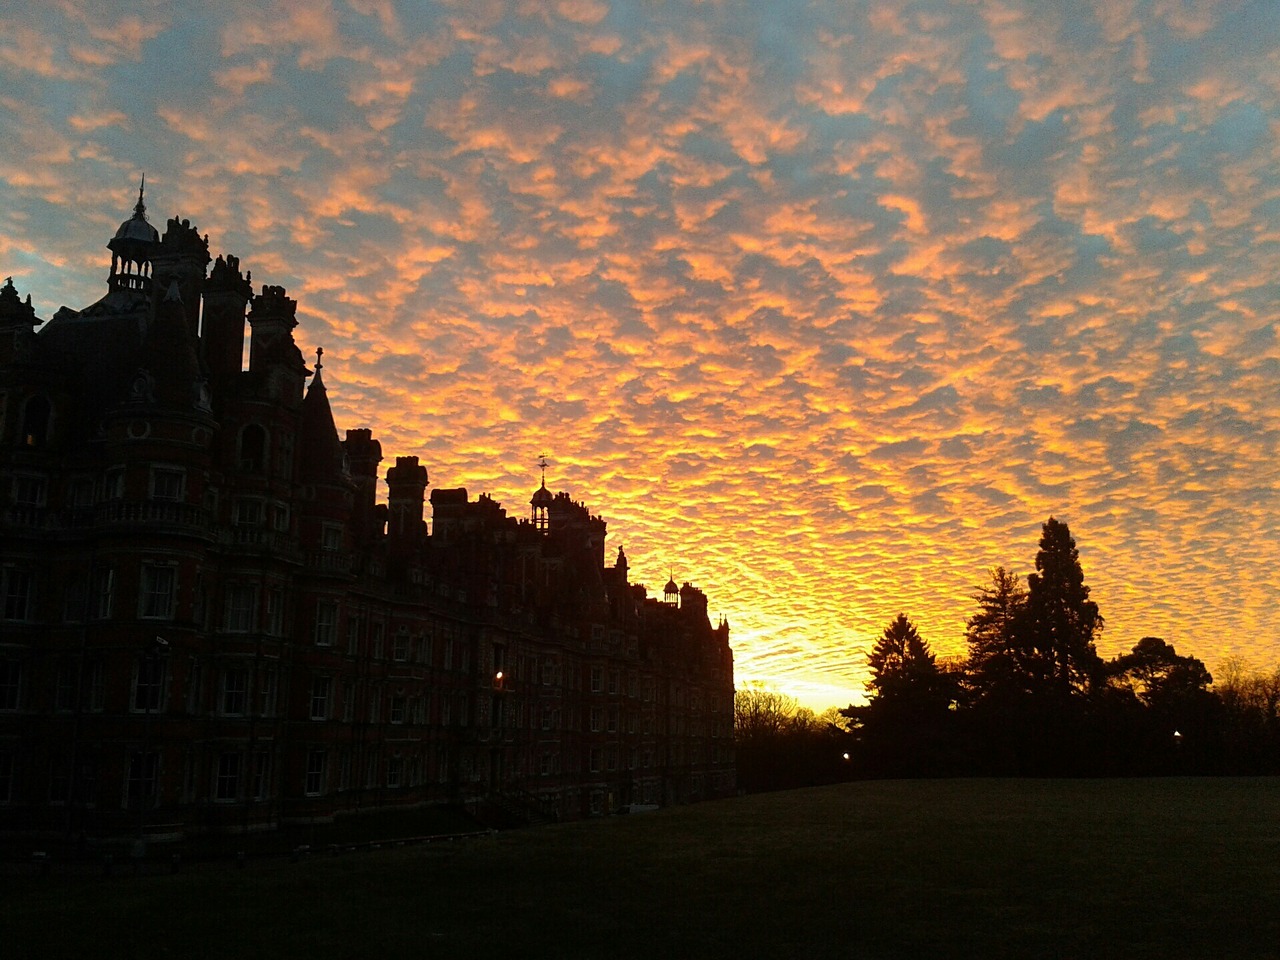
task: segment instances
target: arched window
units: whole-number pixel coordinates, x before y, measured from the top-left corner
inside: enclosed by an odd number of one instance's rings
[[[29,447],[41,447],[47,443],[52,409],[50,401],[41,394],[29,398],[24,406],[21,431],[22,443]]]
[[[243,428],[240,437],[240,447],[239,454],[240,468],[245,471],[255,473],[264,473],[266,466],[267,442],[267,434],[265,429],[257,424],[249,424]]]

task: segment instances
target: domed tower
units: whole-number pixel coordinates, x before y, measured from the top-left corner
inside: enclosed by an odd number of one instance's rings
[[[680,589],[676,583],[672,574],[668,581],[664,587],[664,602],[671,606],[675,607],[679,605],[680,597]]]
[[[111,292],[150,294],[152,258],[160,242],[160,234],[147,220],[144,198],[145,177],[140,186],[139,195],[132,217],[121,224],[115,235],[107,244],[113,255],[108,283]]]
[[[545,485],[545,469],[549,462],[543,455],[537,462],[541,469],[541,485],[534,493],[530,501],[532,510],[531,518],[536,530],[544,534],[548,532],[550,507],[554,498]]]

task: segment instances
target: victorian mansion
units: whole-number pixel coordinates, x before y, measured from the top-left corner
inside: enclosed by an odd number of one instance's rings
[[[134,212],[109,242],[111,265],[105,297],[80,311],[64,307],[44,322],[9,280],[0,293],[0,830],[104,837],[263,829],[388,806],[489,801],[520,804],[563,819],[724,795],[734,791],[732,658],[726,622],[712,627],[702,591],[669,581],[661,599],[629,581],[625,553],[605,562],[606,523],[566,494],[536,489],[526,518],[511,517],[495,500],[460,489],[432,489],[417,456],[398,457],[385,473],[385,502],[379,502],[381,446],[369,429],[350,429],[339,439],[318,358],[310,370],[294,340],[296,302],[278,285],[255,292],[233,256],[210,261],[207,242],[188,221],[169,220],[163,236],[148,222],[141,192]]]

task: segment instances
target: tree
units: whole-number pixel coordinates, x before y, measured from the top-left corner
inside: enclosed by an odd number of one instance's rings
[[[1018,619],[1024,612],[1027,595],[1018,576],[1000,565],[990,570],[991,584],[973,596],[980,608],[967,622],[968,660],[966,666],[966,678],[970,691],[975,698],[989,697],[1016,689],[1020,686],[1019,673],[1021,668],[1016,630]]]
[[[1112,682],[1129,688],[1141,702],[1150,707],[1205,692],[1212,682],[1212,677],[1202,661],[1196,658],[1179,656],[1173,646],[1160,638],[1144,637],[1133,647],[1131,652],[1117,657],[1107,664],[1107,673]]]
[[[955,688],[953,676],[939,669],[935,656],[909,619],[901,612],[887,627],[867,658],[873,676],[866,686],[873,696],[867,705],[848,707],[839,712],[848,718],[859,747],[859,764],[864,771],[897,776],[928,775],[949,772],[952,768],[952,729],[950,710]]]
[[[734,719],[735,737],[740,742],[767,739],[778,735],[785,730],[798,708],[797,699],[756,681],[748,681],[734,691]]]
[[[1096,604],[1090,600],[1075,542],[1066,524],[1051,517],[1044,524],[1035,564],[1036,572],[1029,575],[1027,596],[1024,611],[1015,628],[1020,656],[1036,692],[1051,692],[1063,698],[1089,690],[1099,673],[1101,665],[1094,643],[1095,634],[1102,631],[1103,621]]]
[[[933,654],[912,623],[902,612],[889,624],[869,655],[868,662],[873,675],[867,686],[877,697],[895,701],[918,700],[935,692],[938,685],[939,672]]]

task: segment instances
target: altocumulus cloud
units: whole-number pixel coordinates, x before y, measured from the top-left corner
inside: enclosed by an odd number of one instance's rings
[[[153,214],[189,216],[223,250],[300,299],[303,346],[323,345],[339,424],[373,426],[389,455],[420,454],[437,484],[490,492],[520,514],[536,482],[535,457],[551,454],[550,481],[604,512],[642,579],[695,579],[733,624],[739,676],[771,679],[817,706],[848,701],[862,689],[867,645],[900,609],[942,653],[960,653],[970,595],[996,562],[1027,572],[1043,518],[1069,520],[1105,617],[1105,653],[1157,634],[1214,664],[1228,654],[1274,664],[1280,647],[1271,619],[1280,602],[1275,466],[1280,428],[1280,356],[1275,329],[1280,230],[1280,58],[1274,50],[1280,15],[1272,2],[856,3],[433,2],[141,3],[43,4],[0,18],[1,264],[45,315],[98,298],[105,266],[102,245],[129,208],[142,170]]]

